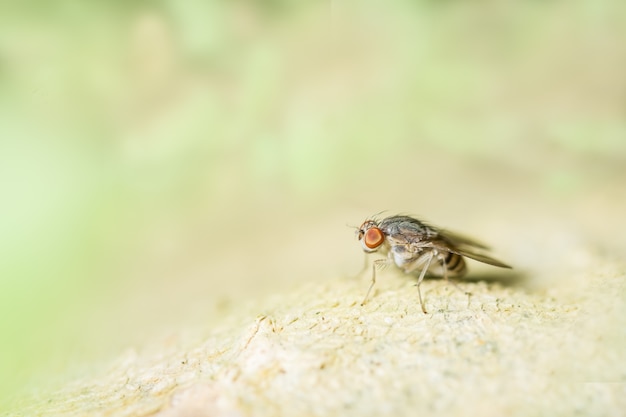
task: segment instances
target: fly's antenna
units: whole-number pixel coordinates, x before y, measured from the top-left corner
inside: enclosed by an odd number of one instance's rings
[[[348,224],[346,224],[346,227],[354,229],[354,233],[356,237],[360,231],[360,229],[359,227]]]

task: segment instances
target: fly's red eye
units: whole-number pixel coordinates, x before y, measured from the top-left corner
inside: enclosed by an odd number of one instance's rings
[[[381,230],[376,227],[372,227],[365,233],[364,240],[365,245],[369,248],[372,249],[376,248],[382,244],[384,240],[384,236]]]

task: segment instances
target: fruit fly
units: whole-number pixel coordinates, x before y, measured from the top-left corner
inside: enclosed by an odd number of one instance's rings
[[[425,224],[421,221],[411,217],[402,215],[397,215],[380,220],[368,219],[357,229],[357,235],[364,251],[368,253],[378,252],[387,257],[373,261],[372,276],[372,281],[362,304],[366,302],[376,281],[376,269],[384,267],[392,263],[408,274],[420,271],[417,283],[419,301],[423,312],[427,313],[421,296],[420,285],[426,275],[446,278],[463,276],[466,271],[465,257],[484,263],[503,268],[511,268],[510,266],[485,254],[488,247],[469,238]]]

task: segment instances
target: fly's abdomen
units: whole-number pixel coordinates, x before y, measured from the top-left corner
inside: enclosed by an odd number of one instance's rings
[[[444,277],[444,270],[448,277],[458,277],[464,275],[466,271],[466,264],[462,255],[450,252],[439,254],[436,264],[434,261],[429,270],[429,274]]]

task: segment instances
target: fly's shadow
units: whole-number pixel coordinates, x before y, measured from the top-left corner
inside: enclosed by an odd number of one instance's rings
[[[515,269],[508,270],[488,271],[469,274],[461,278],[453,279],[457,283],[475,283],[484,282],[488,284],[499,284],[505,287],[525,287],[528,280],[528,275],[522,271]]]

